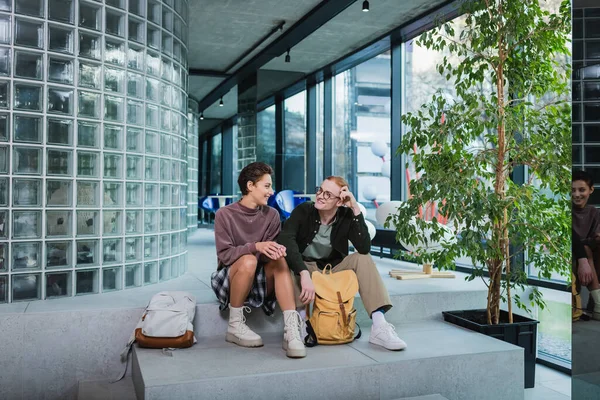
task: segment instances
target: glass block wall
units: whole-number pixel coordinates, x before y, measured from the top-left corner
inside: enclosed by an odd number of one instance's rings
[[[187,209],[187,94],[187,3],[182,0],[117,0],[93,1],[71,0],[0,0],[0,303],[53,298],[111,291],[154,283],[180,275],[186,269]]]
[[[574,169],[586,169],[594,178],[596,191],[590,196],[590,204],[600,206],[600,158],[600,8],[573,9],[573,51],[572,103],[573,121],[572,129],[573,135],[573,151],[572,160]]]
[[[198,103],[192,99],[188,99],[188,141],[187,156],[188,168],[187,172],[188,188],[188,197],[187,220],[188,232],[192,232],[198,229],[198,164],[199,156],[198,152],[199,140],[199,117],[197,112],[198,108]]]

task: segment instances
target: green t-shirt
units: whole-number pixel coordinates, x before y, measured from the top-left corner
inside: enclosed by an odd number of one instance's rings
[[[326,225],[321,224],[318,231],[311,244],[307,246],[307,247],[302,254],[304,260],[309,261],[319,260],[328,258],[332,252],[331,237],[332,224]]]

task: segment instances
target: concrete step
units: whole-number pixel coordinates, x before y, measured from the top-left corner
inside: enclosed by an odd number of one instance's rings
[[[288,359],[281,347],[282,332],[263,334],[264,347],[252,349],[244,348],[225,342],[223,333],[216,337],[201,337],[196,345],[189,349],[177,350],[169,356],[158,350],[134,348],[132,375],[138,399],[150,400],[171,399],[265,399],[269,398],[294,399],[393,399],[438,393],[450,400],[478,399],[499,400],[524,398],[523,349],[440,321],[424,320],[404,323],[397,327],[398,335],[407,342],[409,348],[399,352],[392,352],[368,343],[370,328],[364,327],[363,338],[351,344],[335,346],[319,346],[309,349],[305,359]]]
[[[433,394],[431,395],[420,396],[414,397],[407,397],[400,399],[395,399],[398,400],[448,400],[447,398],[442,396],[439,394]]]
[[[425,320],[442,320],[442,311],[482,308],[485,303],[486,292],[480,290],[466,291],[441,291],[437,292],[401,293],[390,295],[394,307],[386,313],[386,319],[391,322],[396,323]],[[228,309],[220,313],[217,302],[205,304],[198,304],[194,324],[196,336],[206,337],[222,335],[227,329]],[[283,328],[283,317],[281,311],[277,310],[273,316],[267,317],[261,309],[254,309],[247,317],[249,326],[258,333],[281,332]],[[361,298],[357,295],[354,303],[357,310],[357,321],[360,326],[369,326],[371,321],[365,310]]]
[[[110,380],[88,381],[79,382],[77,398],[79,400],[136,400],[136,394],[131,376],[126,376],[121,381],[114,383]]]

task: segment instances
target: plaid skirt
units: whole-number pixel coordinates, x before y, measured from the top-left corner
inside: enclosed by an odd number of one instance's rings
[[[273,314],[275,309],[276,301],[275,297],[267,298],[267,288],[266,275],[264,270],[264,266],[259,264],[257,267],[252,287],[244,305],[256,308],[262,308],[265,313],[269,316]],[[219,303],[219,309],[222,311],[229,307],[229,293],[230,289],[229,278],[229,266],[220,269],[213,273],[211,277],[211,285]]]

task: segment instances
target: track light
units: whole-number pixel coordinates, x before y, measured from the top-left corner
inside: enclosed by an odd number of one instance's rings
[[[287,52],[287,56],[286,54],[285,61],[286,63],[290,63],[291,59],[290,55],[290,51],[288,48]]]
[[[362,11],[364,12],[368,12],[369,10],[369,1],[365,0],[364,2],[363,0]]]
[[[222,107],[224,106],[223,100],[222,96],[220,100],[219,106]]]
[[[204,120],[203,111],[200,115],[200,119],[199,117],[200,120]]]

